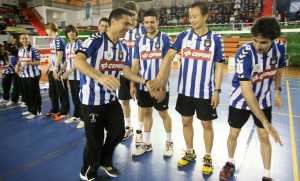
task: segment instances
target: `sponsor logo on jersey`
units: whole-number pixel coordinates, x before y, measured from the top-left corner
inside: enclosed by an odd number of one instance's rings
[[[100,61],[99,70],[102,71],[122,71],[124,67],[125,62],[121,61],[112,61],[106,60],[102,60]]]
[[[277,68],[273,68],[271,69],[266,70],[263,72],[257,73],[252,76],[252,84],[255,84],[262,81],[262,80],[271,78],[275,77],[277,72]]]
[[[75,47],[74,45],[73,50],[75,53],[78,49],[78,47],[76,46]]]
[[[122,60],[124,56],[124,55],[123,51],[119,51],[118,54],[119,61],[120,60]]]
[[[211,51],[207,51],[203,50],[192,49],[184,48],[182,52],[183,58],[197,59],[199,60],[210,61],[211,59]]]
[[[156,49],[160,49],[160,42],[155,42],[155,47]]]
[[[75,53],[68,53],[67,55],[67,59],[74,59],[76,55]]]
[[[31,58],[29,57],[21,57],[19,58],[20,62],[31,62]]]
[[[51,49],[51,54],[56,54],[56,50],[55,49]]]
[[[141,59],[144,60],[158,59],[162,59],[162,51],[160,50],[154,50],[156,51],[141,52]]]
[[[270,60],[270,65],[271,67],[275,67],[277,65],[278,61],[278,57],[276,55],[274,58],[273,56]]]
[[[205,38],[204,43],[205,48],[208,48],[208,50],[211,46],[211,40],[210,39],[206,39]]]
[[[141,36],[140,33],[135,33],[135,39],[141,38],[139,37]]]
[[[124,44],[125,43],[128,48],[134,48],[136,40],[123,40]]]

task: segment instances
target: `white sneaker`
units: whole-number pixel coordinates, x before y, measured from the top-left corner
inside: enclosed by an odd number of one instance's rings
[[[169,157],[173,155],[173,142],[166,141],[166,144],[164,154],[165,157]]]
[[[25,118],[30,119],[32,119],[37,117],[37,115],[31,114]]]
[[[38,116],[42,116],[42,112],[38,112],[37,115]]]
[[[21,106],[23,108],[27,108],[28,106],[24,103],[22,103]]]
[[[32,113],[28,111],[25,112],[23,112],[22,115],[30,115]]]
[[[145,152],[149,152],[153,150],[152,147],[152,145],[150,144],[148,145],[144,143],[138,147],[132,154],[134,156],[139,156],[145,153]]]
[[[64,121],[65,124],[66,122],[67,124],[70,123],[77,121],[77,118],[76,117],[72,117]]]
[[[0,103],[6,102],[8,100],[6,100],[2,98],[1,100],[0,98]]]
[[[13,105],[14,104],[18,104],[12,101],[10,101],[5,105],[8,106]]]
[[[80,173],[80,178],[83,180],[87,181],[88,180],[86,176],[85,176]]]
[[[139,133],[136,132],[136,137],[135,141],[136,145],[141,145],[143,142],[143,132]]]
[[[79,128],[84,128],[85,126],[83,121],[80,121],[76,128],[81,129]]]

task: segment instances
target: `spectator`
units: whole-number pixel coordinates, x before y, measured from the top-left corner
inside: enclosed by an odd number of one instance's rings
[[[171,13],[171,9],[168,7],[166,11],[167,12],[167,16],[169,16]]]
[[[274,15],[275,19],[279,22],[281,22],[281,14],[279,14],[278,10],[276,10]]]
[[[184,23],[183,20],[183,16],[180,16],[178,22],[179,24],[183,24]]]
[[[223,21],[224,18],[222,14],[221,13],[220,11],[217,17],[217,24],[223,24],[223,23],[224,19]]]
[[[188,23],[188,19],[186,15],[183,19],[183,23],[187,24]]]
[[[287,10],[284,10],[284,13],[282,17],[283,17],[282,20],[282,21],[286,22],[284,21],[289,21],[290,19],[289,14]]]
[[[14,26],[15,23],[13,22],[11,18],[9,18],[9,21],[7,23],[8,26]]]
[[[168,18],[167,24],[170,25],[172,24],[172,16],[170,14]]]
[[[245,27],[251,27],[251,24],[247,18],[245,22]]]
[[[251,24],[254,20],[254,17],[252,13],[253,12],[249,12],[248,15],[248,19]]]
[[[230,23],[234,23],[235,21],[235,17],[232,13],[230,19]]]
[[[254,19],[256,19],[260,17],[259,13],[257,12],[255,12],[254,17]]]
[[[227,15],[226,13],[224,19],[223,24],[228,24],[230,20],[229,19],[228,13]]]
[[[299,21],[300,19],[300,6],[298,12],[297,10],[295,17],[296,15],[296,20]]]
[[[173,25],[178,24],[178,21],[175,16],[173,16],[172,21],[172,23]]]

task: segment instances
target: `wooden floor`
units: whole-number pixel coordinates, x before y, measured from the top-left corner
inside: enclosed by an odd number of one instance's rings
[[[68,124],[48,118],[42,116],[33,120],[27,120],[20,114],[26,110],[19,105],[6,106],[1,102],[0,107],[0,181],[80,181],[79,172],[82,165],[82,155],[85,144],[85,134],[83,129],[76,129],[76,123]],[[165,133],[162,121],[155,110],[153,116],[154,120],[151,137],[153,151],[138,157],[132,157],[131,153],[136,148],[133,137],[119,144],[114,153],[114,164],[119,170],[121,174],[119,178],[109,178],[103,171],[99,170],[99,174],[103,177],[103,180],[122,181],[194,181],[198,180],[219,181],[219,172],[227,159],[227,151],[226,142],[229,131],[229,127],[227,122],[229,97],[233,73],[224,66],[224,71],[220,101],[217,111],[219,118],[214,121],[214,144],[212,153],[214,172],[208,176],[202,174],[202,158],[204,154],[203,131],[200,121],[194,120],[194,147],[198,156],[194,162],[183,168],[177,166],[177,162],[184,155],[185,144],[182,131],[182,124],[180,115],[175,110],[177,95],[177,89],[178,69],[172,69],[170,79],[171,88],[169,106],[169,114],[171,114],[174,145],[174,155],[169,158],[164,158],[163,153],[165,141]],[[282,81],[282,95],[284,106],[281,110],[273,108],[273,114],[272,123],[277,130],[285,146],[281,147],[272,140],[272,157],[271,174],[275,181],[299,181],[300,145],[300,98],[300,68],[289,67],[285,69]],[[236,171],[234,176],[228,180],[249,181],[260,181],[263,174],[263,167],[260,152],[260,145],[252,117],[242,129],[239,139],[235,157],[236,163]],[[48,113],[51,105],[47,90],[42,90],[42,114]],[[135,102],[131,101],[133,123],[136,128],[137,117],[136,113],[137,108]],[[74,107],[71,103],[71,114]]]

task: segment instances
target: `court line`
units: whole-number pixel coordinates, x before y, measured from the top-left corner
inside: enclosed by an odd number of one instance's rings
[[[287,87],[287,92],[288,100],[289,112],[290,124],[291,140],[292,150],[293,164],[294,180],[295,181],[299,181],[299,173],[297,160],[297,156],[295,140],[295,136],[293,122],[292,109],[290,95],[289,84],[288,80],[286,81]]]
[[[11,107],[3,108],[5,109],[0,109],[0,111],[2,111],[14,108],[22,106],[20,105],[22,104],[15,106]],[[48,99],[44,99],[41,101],[45,101],[51,99],[49,98]]]
[[[29,163],[24,166],[20,168],[10,172],[2,177],[0,177],[0,181],[1,181],[24,170],[28,168],[38,164],[64,151],[80,144],[85,142],[86,140],[85,138],[81,140],[70,145],[63,148],[59,150],[49,154],[33,162]]]
[[[45,96],[50,94],[47,93],[45,94],[41,94],[41,96]],[[1,103],[0,106],[3,105],[4,105],[8,102],[4,103]],[[18,104],[18,103],[17,102],[17,104]]]

